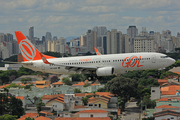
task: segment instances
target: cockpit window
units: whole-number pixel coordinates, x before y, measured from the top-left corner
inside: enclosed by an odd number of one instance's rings
[[[169,56],[161,56],[161,58],[167,58]]]

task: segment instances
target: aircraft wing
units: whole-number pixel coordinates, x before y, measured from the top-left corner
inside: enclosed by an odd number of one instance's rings
[[[3,62],[16,64],[21,64],[32,65],[32,62],[13,62],[9,61],[5,61]]]

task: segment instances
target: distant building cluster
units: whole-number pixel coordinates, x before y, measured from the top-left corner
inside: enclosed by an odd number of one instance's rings
[[[29,30],[29,36],[26,37],[37,47],[37,49],[41,52],[51,51],[54,52],[59,52],[63,54],[66,53],[73,55],[80,55],[84,54],[88,52],[94,53],[94,46],[95,48],[96,46],[100,53],[105,54],[129,53],[138,52],[174,52],[175,48],[176,48],[180,47],[180,34],[178,31],[177,36],[172,36],[170,30],[162,31],[162,33],[153,31],[147,32],[145,27],[142,28],[142,32],[141,30],[139,34],[136,26],[129,26],[126,34],[124,34],[116,29],[107,30],[106,26],[96,26],[92,29],[90,29],[84,34],[80,35],[80,37],[76,38],[72,38],[69,43],[64,37],[62,37],[58,38],[57,36],[53,36],[52,37],[51,32],[46,32],[46,33],[41,39],[34,36],[34,27],[30,27]],[[19,49],[17,41],[13,39],[13,35],[9,33],[3,34],[5,33],[0,33],[0,57],[3,59],[7,58],[15,54],[19,54]]]

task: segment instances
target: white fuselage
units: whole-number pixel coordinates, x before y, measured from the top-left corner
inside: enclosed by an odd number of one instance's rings
[[[50,63],[66,65],[77,66],[84,66],[89,67],[87,66],[106,67],[112,67],[114,68],[114,72],[118,74],[118,73],[122,73],[126,71],[137,70],[156,69],[162,68],[162,69],[175,63],[175,60],[171,58],[166,56],[165,54],[157,53],[126,53],[122,54],[116,54],[104,55],[84,56],[72,57],[58,58],[48,59],[48,60]],[[73,71],[69,72],[64,66],[57,66],[49,64],[45,64],[42,60],[37,60],[35,61],[31,61],[32,63],[33,64],[29,65],[24,64],[23,66],[27,68],[29,68],[36,71],[40,71],[48,73],[61,74],[71,74],[76,72],[77,71]]]

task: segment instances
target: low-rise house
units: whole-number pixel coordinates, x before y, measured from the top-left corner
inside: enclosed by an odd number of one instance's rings
[[[153,118],[154,116],[155,120],[179,120],[180,118],[180,112],[178,112],[171,110],[164,110],[162,111],[153,113]]]
[[[63,85],[63,82],[57,81],[59,82],[52,83],[51,87],[54,88],[55,88],[59,87]]]
[[[53,116],[53,113],[48,112],[44,111],[40,111],[39,114],[39,116]]]
[[[158,99],[160,99],[161,96],[160,87],[151,87],[151,100]]]
[[[74,87],[81,88],[86,84],[83,82],[78,82],[78,84],[73,84],[72,86]]]
[[[64,100],[64,96],[60,96],[53,98],[46,102],[46,107],[53,107],[51,108],[55,111],[63,111],[65,107],[65,106],[64,102],[65,104]]]
[[[38,116],[40,117],[35,118],[35,120],[51,120],[53,119],[42,116]]]
[[[81,99],[85,97],[86,95],[86,93],[75,93],[75,106],[82,105],[83,105],[83,103]]]
[[[85,110],[78,112],[75,114],[79,114],[79,117],[108,117],[108,111],[102,110]]]
[[[109,99],[101,98],[100,97],[96,98],[92,97],[93,98],[89,98],[88,103],[88,107],[97,108],[106,108],[104,109],[108,108],[108,105]]]
[[[38,117],[38,114],[36,113],[26,113],[26,114],[22,116],[17,120],[25,120],[27,117],[34,118]]]
[[[55,118],[55,120],[111,120],[110,117],[92,117],[94,118],[90,117],[81,117],[83,118],[75,117],[67,118],[69,117],[58,117],[60,118]]]
[[[169,85],[171,86],[161,87],[161,95],[165,95],[163,96],[170,95],[179,95],[180,87],[180,85]]]
[[[16,98],[21,100],[23,104],[23,108],[25,108],[25,104],[26,106],[25,101],[25,97],[23,96],[16,96]]]
[[[155,107],[156,112],[159,112],[165,110],[172,110],[178,112],[180,112],[180,107],[167,105],[163,105]]]
[[[47,81],[36,81],[36,87],[39,88],[44,88],[47,87],[45,88],[49,87],[49,83],[51,82]]]
[[[171,106],[175,106],[180,107],[179,101],[180,103],[180,98],[162,98],[156,101],[156,106],[167,105]]]

